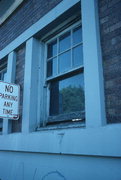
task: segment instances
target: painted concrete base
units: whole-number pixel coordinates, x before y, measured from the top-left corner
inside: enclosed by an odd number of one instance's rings
[[[94,157],[84,156],[76,156],[58,155],[34,153],[9,152],[0,152],[0,180],[121,180],[121,159],[119,158]]]

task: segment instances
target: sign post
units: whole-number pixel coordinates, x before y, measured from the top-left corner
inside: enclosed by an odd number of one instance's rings
[[[0,81],[0,118],[5,118],[9,119],[18,120],[19,118],[19,99],[20,89],[19,85],[8,83]]]

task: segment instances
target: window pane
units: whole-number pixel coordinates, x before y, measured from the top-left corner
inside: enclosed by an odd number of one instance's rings
[[[52,75],[52,60],[49,60],[47,63],[47,77],[53,76]]]
[[[83,64],[83,55],[82,46],[80,45],[76,47],[73,49],[73,66],[76,67]]]
[[[56,81],[51,83],[50,92],[50,115],[55,115],[59,114],[59,81]]]
[[[75,29],[74,28],[73,35],[73,45],[75,45],[81,42],[82,42],[82,29],[83,28],[79,27]]]
[[[72,52],[68,51],[64,53],[59,56],[59,73],[65,72],[66,71],[70,69],[71,65],[71,53]]]
[[[47,57],[50,58],[56,55],[57,55],[57,41],[56,40],[52,42],[53,43],[48,44],[48,52],[47,50],[48,54],[47,52]]]
[[[71,39],[70,32],[65,33],[63,36],[60,37],[59,42],[59,52],[65,51],[66,50],[70,48],[71,46]]]
[[[57,74],[57,58],[54,58],[50,60],[47,62],[47,77],[54,76]]]
[[[57,115],[61,114],[74,112],[79,111],[84,111],[84,89],[83,74],[79,74],[65,79],[64,80],[56,81],[51,83],[50,96],[50,115]]]
[[[53,76],[57,75],[57,58],[53,58],[53,63],[52,70]]]

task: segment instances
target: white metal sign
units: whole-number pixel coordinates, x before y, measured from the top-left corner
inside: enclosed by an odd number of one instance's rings
[[[0,117],[2,118],[6,118],[11,119],[18,120],[19,116],[19,99],[20,89],[19,85],[8,83],[0,81]]]

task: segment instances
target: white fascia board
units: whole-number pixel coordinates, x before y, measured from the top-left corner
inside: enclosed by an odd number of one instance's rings
[[[2,50],[0,52],[0,59],[4,58],[4,57],[19,46],[34,35],[49,24],[61,15],[66,11],[76,4],[77,3],[81,1],[79,0],[64,0],[59,4],[55,7],[55,8],[50,11],[44,16],[29,28],[25,31],[13,41]]]

